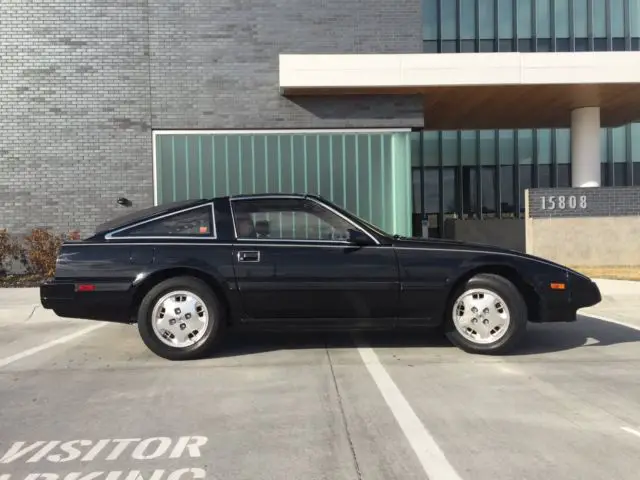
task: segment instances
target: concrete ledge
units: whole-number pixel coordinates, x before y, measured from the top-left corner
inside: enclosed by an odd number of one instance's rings
[[[624,296],[631,295],[640,298],[640,282],[638,281],[617,280],[607,279],[593,279],[600,289],[602,296]]]

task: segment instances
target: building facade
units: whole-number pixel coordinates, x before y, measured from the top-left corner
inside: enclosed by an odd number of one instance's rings
[[[410,0],[357,2],[352,0],[250,2],[195,0],[135,0],[51,2],[0,2],[0,54],[2,69],[0,88],[0,227],[20,233],[37,226],[88,232],[104,220],[124,212],[117,199],[125,196],[135,208],[192,197],[271,191],[318,192],[393,233],[420,234],[420,219],[428,217],[432,235],[442,234],[445,217],[482,218],[520,216],[523,210],[522,191],[531,186],[569,186],[572,182],[572,145],[570,128],[523,128],[515,123],[494,128],[439,128],[426,95],[419,90],[345,91],[333,96],[316,88],[294,96],[283,91],[283,55],[401,55],[530,52],[607,52],[640,50],[640,0]],[[600,129],[601,185],[640,185],[640,125],[631,121]]]

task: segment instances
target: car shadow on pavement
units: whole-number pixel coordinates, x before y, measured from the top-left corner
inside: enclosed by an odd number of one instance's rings
[[[413,329],[408,331],[398,330],[358,332],[353,333],[340,331],[301,332],[289,331],[278,332],[266,331],[246,331],[230,332],[213,357],[229,357],[283,350],[326,349],[355,349],[359,346],[366,346],[374,348],[415,348],[420,347],[433,348],[452,347],[449,341],[436,329]]]
[[[629,343],[637,343],[640,347],[640,331],[619,324],[598,319],[580,313],[576,322],[564,323],[530,324],[527,336],[521,346],[508,355],[515,356],[550,353],[578,349],[589,349]]]
[[[317,332],[307,332],[285,331],[280,332],[248,331],[230,332],[221,346],[212,357],[231,357],[282,350],[293,350],[335,348],[354,349],[358,346],[368,346],[374,348],[455,348],[438,329],[412,329],[408,330],[361,332],[356,333],[327,331]],[[640,331],[618,324],[601,320],[584,315],[579,315],[576,322],[564,323],[530,324],[526,337],[522,344],[507,355],[518,356],[552,353],[580,349],[588,349],[628,343],[640,343]]]

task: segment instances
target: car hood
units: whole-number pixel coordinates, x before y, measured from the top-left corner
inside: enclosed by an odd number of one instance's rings
[[[554,267],[579,276],[587,278],[582,274],[571,269],[565,266],[544,258],[522,252],[514,249],[510,249],[493,245],[445,239],[434,239],[412,238],[401,237],[392,239],[394,247],[402,248],[425,249],[446,249],[455,250],[476,251],[480,253],[486,253],[505,254],[527,260],[543,263],[551,267]]]

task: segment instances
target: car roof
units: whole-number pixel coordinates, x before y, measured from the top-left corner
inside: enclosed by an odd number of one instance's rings
[[[183,200],[165,203],[158,205],[136,210],[130,213],[116,217],[97,226],[95,230],[95,234],[101,234],[127,226],[153,217],[160,216],[184,209],[218,200],[227,199],[237,199],[284,198],[312,198],[320,200],[325,200],[318,195],[294,193],[258,193],[254,194],[240,194],[210,198]]]

